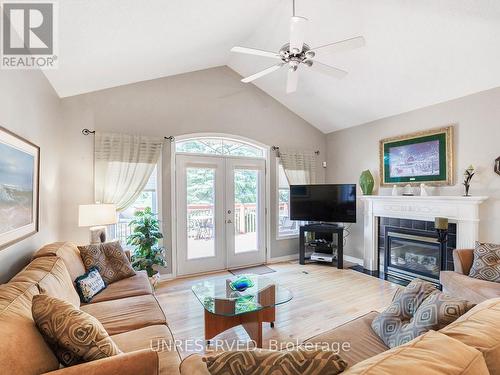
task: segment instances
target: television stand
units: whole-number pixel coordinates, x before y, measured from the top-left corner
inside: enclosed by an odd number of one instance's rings
[[[345,227],[334,224],[318,223],[320,224],[311,224],[300,226],[299,249],[299,263],[304,266],[306,259],[305,255],[306,251],[306,246],[310,247],[312,243],[306,243],[306,232],[314,234],[316,244],[325,244],[321,248],[320,252],[325,254],[325,258],[332,257],[332,266],[336,263],[338,269],[343,269],[343,258],[344,228]],[[333,252],[335,248],[337,252],[337,257],[336,262],[333,258]],[[334,240],[335,236],[337,239],[336,244]],[[328,249],[331,249],[330,255]]]

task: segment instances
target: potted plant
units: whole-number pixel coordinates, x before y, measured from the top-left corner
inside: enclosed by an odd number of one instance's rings
[[[155,287],[159,279],[159,272],[153,268],[154,265],[165,266],[165,261],[164,257],[165,253],[163,247],[159,246],[158,241],[164,237],[160,230],[160,225],[156,214],[152,213],[151,208],[147,207],[144,211],[137,211],[134,215],[135,217],[129,224],[133,232],[127,238],[127,244],[134,247],[132,258],[132,267],[136,270],[145,270],[147,273],[153,287]]]

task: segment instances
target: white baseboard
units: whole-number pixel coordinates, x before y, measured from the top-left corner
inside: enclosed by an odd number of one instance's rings
[[[175,278],[173,274],[174,273],[171,273],[167,274],[160,274],[160,281],[162,281],[171,280]]]
[[[364,263],[363,259],[358,258],[346,255],[344,255],[344,260],[349,261],[347,262],[355,263],[362,266],[364,265]]]
[[[289,255],[278,257],[268,259],[267,264],[277,263],[289,261],[298,261],[299,259],[299,254],[293,254]],[[307,254],[306,252],[306,257],[311,255],[313,253],[308,252]]]
[[[291,254],[293,255],[289,255],[278,257],[268,259],[267,264],[278,263],[289,261],[294,261],[299,259],[299,255],[297,254]]]

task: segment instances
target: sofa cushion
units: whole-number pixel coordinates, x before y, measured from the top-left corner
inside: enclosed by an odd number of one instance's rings
[[[88,272],[80,276],[75,279],[75,286],[80,297],[81,302],[86,303],[91,302],[95,296],[106,288],[106,285],[99,273],[98,268],[91,268]]]
[[[78,247],[74,244],[70,242],[56,242],[44,246],[33,255],[33,259],[48,256],[56,256],[62,258],[70,275],[70,276],[73,281],[79,276],[85,273],[85,268],[82,261]]]
[[[332,375],[340,374],[348,365],[334,352],[319,349],[313,350],[307,350],[303,348],[298,349],[287,351],[275,351],[258,349],[247,351],[243,350],[239,351],[228,351],[213,355],[208,355],[203,359],[211,375],[225,375],[229,374],[236,375],[259,374],[288,375],[292,374],[315,375],[327,374]]]
[[[1,373],[12,375],[37,375],[59,368],[59,362],[39,332],[33,320],[31,312],[31,303],[33,296],[39,294],[38,287],[34,284],[27,282],[11,282],[0,285],[0,338],[0,355]]]
[[[121,298],[151,294],[153,293],[149,279],[147,275],[146,271],[137,271],[135,276],[120,280],[109,285],[92,299],[92,303],[94,303],[111,300],[121,299]]]
[[[482,352],[489,370],[491,374],[500,374],[500,298],[495,298],[484,302],[476,306],[467,313],[440,331],[441,333],[458,340],[467,345],[474,347]]]
[[[439,332],[430,331],[425,334],[404,345],[392,349],[359,363],[345,371],[344,375],[398,375],[402,374],[409,375],[456,375],[489,375],[485,361],[481,352],[474,348],[466,345]]]
[[[447,294],[463,298],[475,303],[480,303],[488,299],[500,297],[500,283],[495,283],[474,278],[451,271],[441,271],[440,276],[440,282],[443,287],[443,291]]]
[[[415,278],[403,291],[402,290],[391,303],[388,308],[374,319],[371,326],[374,331],[384,342],[388,347],[393,347],[410,340],[417,336],[409,338],[408,332],[405,332],[404,335],[400,335],[401,331],[408,326],[413,318],[418,308],[426,298],[437,291],[433,284]]]
[[[126,353],[144,349],[152,349],[158,353],[159,361],[160,374],[179,374],[180,357],[177,351],[176,343],[169,329],[166,325],[154,325],[123,333],[111,336],[113,340],[122,351]]]
[[[78,307],[80,306],[80,299],[76,291],[72,280],[68,272],[63,259],[55,256],[47,256],[34,259],[23,271],[14,276],[11,281],[23,281],[38,284],[41,294],[46,294],[52,297],[67,301]]]
[[[366,359],[383,352],[389,349],[379,337],[375,333],[371,328],[371,324],[375,317],[380,314],[377,312],[371,312],[331,330],[313,337],[305,341],[305,344],[311,343],[321,345],[326,344],[331,348],[338,348],[338,353],[342,359],[346,361],[349,366],[351,366]]]
[[[478,243],[474,251],[474,258],[472,266],[469,273],[469,276],[475,278],[487,281],[500,283],[500,245],[485,243]]]
[[[117,355],[120,351],[103,327],[99,321],[90,315],[76,308],[71,304],[65,301],[45,295],[34,295],[32,303],[32,311],[34,320],[39,330],[54,350],[60,361],[63,365],[68,366],[84,362],[88,362]]]
[[[153,295],[144,295],[120,299],[89,304],[81,306],[81,309],[97,318],[103,325],[107,332],[111,335],[113,335],[152,325],[166,324],[165,316],[156,299]]]
[[[78,246],[85,267],[87,271],[92,267],[97,267],[104,281],[108,284],[136,275],[129,260],[125,254],[118,240],[113,242],[96,245]]]
[[[439,330],[455,320],[471,309],[475,305],[465,300],[458,298],[449,296],[437,291],[435,291],[422,302],[415,312],[413,317],[409,320],[400,319],[392,314],[387,314],[383,313],[373,321],[372,327],[375,331],[390,348],[395,347],[406,343],[414,339],[424,333],[430,330]]]

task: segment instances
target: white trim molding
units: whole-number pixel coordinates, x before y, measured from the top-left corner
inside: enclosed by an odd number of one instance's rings
[[[360,199],[364,202],[364,268],[373,271],[377,270],[378,244],[378,218],[383,217],[398,218],[428,221],[433,221],[437,217],[444,217],[457,224],[457,248],[473,248],[479,237],[479,206],[489,198],[482,195],[478,197],[444,196],[364,196]]]

